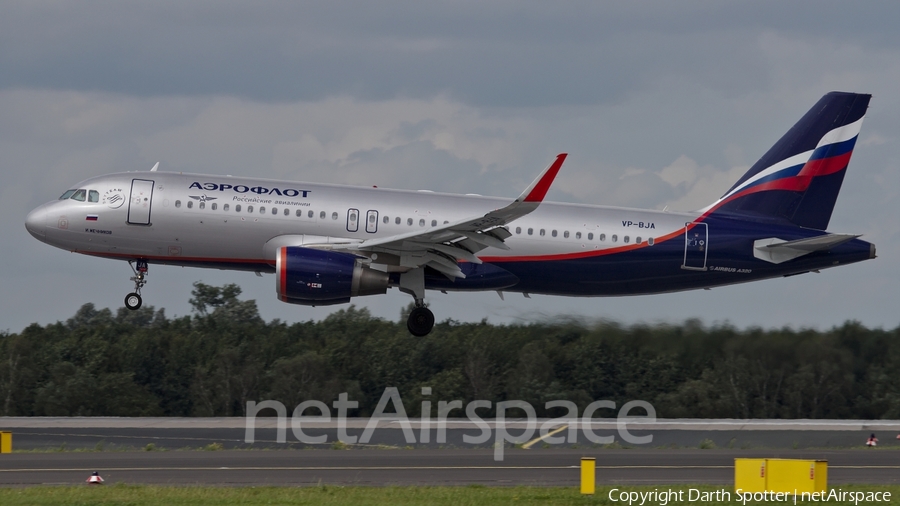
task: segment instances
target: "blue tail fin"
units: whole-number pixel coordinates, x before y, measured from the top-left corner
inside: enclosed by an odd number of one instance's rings
[[[839,92],[830,92],[823,97],[719,200],[703,211],[745,215],[785,220],[801,227],[825,230],[828,225],[871,95]]]

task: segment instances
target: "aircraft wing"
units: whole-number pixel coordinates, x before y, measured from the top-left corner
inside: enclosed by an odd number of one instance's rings
[[[452,278],[465,278],[458,265],[459,259],[478,264],[482,263],[475,253],[489,247],[507,250],[511,249],[503,242],[512,234],[503,226],[534,211],[540,205],[568,154],[562,153],[542,172],[520,196],[507,206],[478,216],[443,225],[383,238],[378,238],[355,243],[329,245],[329,249],[363,253],[386,253],[399,257],[399,266],[413,268],[427,265]]]

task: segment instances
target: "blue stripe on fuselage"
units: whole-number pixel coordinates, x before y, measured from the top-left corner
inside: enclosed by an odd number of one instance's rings
[[[600,255],[576,259],[508,262],[496,261],[492,264],[519,278],[519,284],[502,290],[508,291],[558,295],[597,296],[635,295],[679,291],[732,284],[800,273],[863,260],[870,258],[870,243],[856,239],[826,252],[816,252],[779,264],[775,264],[753,257],[754,240],[773,237],[785,240],[792,240],[820,235],[815,231],[721,218],[709,219],[707,271],[686,270],[681,268],[684,258],[684,240],[682,236],[645,248],[609,255]],[[462,288],[442,283],[442,287],[432,286],[428,287],[453,290]]]

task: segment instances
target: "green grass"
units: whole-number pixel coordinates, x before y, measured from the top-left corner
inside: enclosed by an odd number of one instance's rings
[[[190,487],[125,485],[120,484],[111,486],[41,486],[26,488],[0,488],[0,504],[5,506],[30,505],[259,505],[407,505],[431,504],[438,505],[535,504],[600,504],[624,506],[628,503],[609,501],[609,492],[612,487],[598,487],[595,496],[582,496],[576,487],[490,487],[478,486],[452,487],[350,487],[328,486],[306,487]],[[694,486],[685,485],[661,486],[618,486],[619,491],[687,490],[693,488],[706,491],[727,490],[732,492],[732,500],[721,504],[741,505],[730,487]],[[900,486],[843,486],[842,490],[869,491],[890,491],[892,504],[900,498]],[[648,501],[644,506],[659,506],[660,502]],[[716,502],[703,502],[696,504],[712,505]],[[668,502],[668,504],[689,504],[685,502]]]

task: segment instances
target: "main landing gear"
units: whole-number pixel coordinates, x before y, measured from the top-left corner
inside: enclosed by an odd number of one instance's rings
[[[148,264],[146,260],[140,259],[136,261],[136,268],[132,261],[128,262],[134,273],[134,276],[129,279],[135,283],[134,292],[130,293],[124,299],[125,307],[131,310],[136,310],[140,308],[142,304],[142,299],[140,293],[142,288],[146,283],[145,277],[148,271]]]
[[[415,308],[410,312],[407,323],[408,330],[413,336],[422,337],[430,333],[433,328],[435,319],[433,313],[424,305],[424,267],[420,267],[404,273],[400,274],[400,290],[413,296],[415,301]]]
[[[416,302],[417,306],[411,311],[407,322],[407,326],[410,333],[417,337],[422,337],[430,333],[434,325],[435,318],[431,310],[424,306],[424,303],[417,300]],[[423,304],[420,306],[417,304]]]

